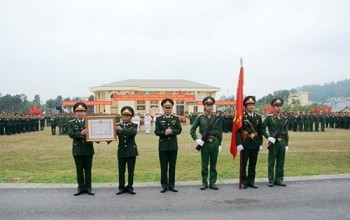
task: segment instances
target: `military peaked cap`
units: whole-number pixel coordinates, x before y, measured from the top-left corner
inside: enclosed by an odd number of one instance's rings
[[[273,106],[278,105],[282,106],[283,104],[283,99],[279,98],[275,98],[271,101],[271,105]]]
[[[128,106],[124,106],[121,110],[121,114],[124,115],[131,115],[133,118],[134,114],[134,111],[132,107]]]
[[[215,99],[211,96],[208,96],[204,98],[202,102],[204,104],[202,105],[209,104],[214,104],[215,103]]]
[[[254,96],[247,96],[243,101],[243,105],[246,106],[248,104],[255,104],[256,101]]]
[[[161,101],[161,106],[164,107],[172,107],[174,105],[174,101],[172,99],[168,98],[164,99]]]
[[[85,103],[81,102],[78,102],[74,104],[73,109],[74,112],[79,111],[86,111],[87,109],[87,105]]]

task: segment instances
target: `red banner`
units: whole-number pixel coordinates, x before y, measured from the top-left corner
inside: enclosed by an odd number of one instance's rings
[[[133,101],[131,100],[140,101],[160,101],[166,98],[170,98],[176,101],[191,101],[195,100],[195,95],[187,94],[148,94],[150,95],[142,94],[131,94],[127,95],[121,94],[122,95],[115,94],[112,98],[116,101]]]
[[[226,106],[233,106],[231,105],[235,106],[236,105],[236,101],[225,101],[217,100],[216,102],[215,100],[215,105]],[[202,101],[196,101],[197,106],[198,105],[202,105]]]
[[[90,106],[97,105],[112,105],[112,102],[110,101],[83,101],[86,105]],[[62,104],[62,106],[74,106],[74,104],[78,101],[64,101],[60,104]]]
[[[243,93],[244,75],[244,71],[243,66],[241,66],[239,76],[237,89],[236,102],[237,103],[234,114],[233,127],[232,131],[231,142],[230,151],[234,159],[237,155],[237,147],[236,134],[238,130],[242,127],[243,113]]]

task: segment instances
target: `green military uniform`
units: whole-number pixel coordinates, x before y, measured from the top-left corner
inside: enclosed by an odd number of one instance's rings
[[[155,126],[155,135],[159,136],[158,147],[160,164],[161,172],[161,183],[162,189],[175,189],[175,179],[176,165],[178,150],[178,143],[177,136],[182,132],[182,128],[179,117],[172,115],[169,116],[163,115],[156,117]],[[168,127],[173,131],[170,135],[165,135],[165,132]],[[164,106],[164,103],[161,105]]]
[[[85,191],[89,194],[93,194],[91,191],[92,174],[91,172],[92,168],[92,164],[94,151],[93,142],[87,141],[85,136],[81,135],[82,130],[84,130],[85,126],[84,121],[80,121],[78,118],[69,121],[69,125],[68,130],[69,137],[73,139],[72,148],[72,152],[74,159],[76,168],[78,188],[78,193],[81,194],[80,192],[85,192]],[[75,110],[77,106],[74,106],[74,112]],[[78,105],[77,109],[79,109]],[[86,106],[85,109],[86,112]]]
[[[208,185],[208,175],[209,173],[209,187],[216,190],[218,189],[215,184],[217,180],[217,171],[216,167],[219,149],[221,147],[222,137],[222,119],[220,118],[210,132],[209,136],[205,139],[202,147],[201,148],[201,167],[202,185],[201,190],[207,189]],[[198,138],[196,132],[197,127],[199,127],[199,132],[202,136],[207,132],[209,125],[217,118],[213,113],[206,110],[205,113],[198,116],[193,123],[190,129],[190,134],[193,139],[197,141]],[[204,98],[202,102],[205,108],[210,108],[206,106],[213,106],[215,102],[215,98],[209,96]],[[210,167],[208,172],[208,165]]]
[[[50,120],[52,121],[50,123],[51,127],[51,132],[53,136],[54,134],[55,136],[56,132],[57,118],[53,117],[52,116]]]
[[[249,186],[256,188],[255,183],[256,167],[258,156],[259,149],[263,142],[262,135],[263,135],[262,126],[262,119],[260,115],[254,112],[250,115],[246,110],[243,116],[243,122],[241,128],[236,134],[237,145],[243,145],[243,153],[242,176],[242,180],[243,188],[247,188]],[[255,104],[255,99],[251,96],[247,96],[244,100],[244,107],[248,104]],[[249,159],[248,174],[246,170],[248,161]]]
[[[63,133],[63,116],[61,115],[56,118],[57,122],[58,129],[59,133],[59,135],[62,135]]]
[[[117,155],[118,159],[119,181],[119,191],[124,191],[133,192],[134,171],[136,162],[136,157],[138,154],[137,146],[135,141],[135,137],[137,133],[137,124],[135,124],[130,122],[126,124],[122,123],[116,124],[124,129],[118,133],[118,141],[119,139]],[[129,185],[125,186],[125,178],[126,164],[128,168],[128,184]]]
[[[0,135],[4,135],[5,116],[0,113]]]
[[[40,130],[44,130],[45,124],[45,119],[46,118],[42,117],[40,119]]]
[[[268,153],[268,176],[269,186],[273,186],[273,184],[278,185],[283,185],[284,171],[284,167],[286,148],[288,145],[289,138],[288,134],[288,130],[286,126],[284,126],[276,139],[275,143]],[[267,116],[263,122],[263,134],[265,138],[272,137],[277,130],[283,118],[278,118],[275,113],[272,115]],[[266,130],[267,127],[268,133]],[[273,101],[272,103],[276,102]]]
[[[212,135],[207,139],[201,149],[201,167],[202,183],[204,186],[208,186],[208,165],[210,168],[209,185],[214,185],[217,180],[217,170],[216,168],[219,146],[221,146],[222,136],[222,120],[220,119],[218,123],[214,127],[211,132]],[[190,134],[193,139],[194,140],[198,139],[196,132],[197,127],[199,127],[199,133],[203,136],[209,126],[215,118],[215,115],[209,116],[204,114],[200,114],[193,123],[190,130]]]
[[[182,127],[180,122],[179,117],[171,115],[167,118],[164,114],[156,118],[155,127],[155,133],[159,138],[158,146],[161,171],[161,182],[162,188],[175,188],[175,176],[176,164],[178,149],[177,135],[181,133]],[[169,136],[165,136],[165,130],[169,127],[173,130],[172,134]],[[167,171],[169,168],[169,179],[167,173]]]

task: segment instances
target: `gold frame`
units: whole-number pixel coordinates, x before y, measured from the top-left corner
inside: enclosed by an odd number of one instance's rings
[[[86,116],[85,119],[85,127],[86,127],[88,131],[86,136],[86,140],[89,141],[110,141],[117,140],[117,137],[115,129],[116,123],[116,117],[114,116]]]

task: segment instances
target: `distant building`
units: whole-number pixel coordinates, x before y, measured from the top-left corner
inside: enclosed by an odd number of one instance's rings
[[[173,79],[174,80],[150,79],[131,79],[111,83],[98,86],[90,87],[90,91],[94,93],[95,101],[106,101],[106,104],[102,105],[94,105],[94,113],[104,113],[113,114],[120,113],[120,109],[124,106],[128,105],[134,108],[135,112],[142,113],[146,113],[148,112],[154,116],[162,111],[161,100],[168,97],[173,99],[175,103],[173,108],[176,115],[183,116],[193,112],[200,112],[204,111],[202,103],[203,98],[209,95],[215,97],[220,88],[187,80]]]
[[[349,112],[350,110],[350,98],[332,98],[328,100],[327,100],[332,109],[332,112],[338,112],[343,110],[343,108],[345,112]]]
[[[304,105],[304,106],[309,104],[309,98],[308,100],[309,92],[301,91],[297,91],[297,93],[291,94],[288,99],[288,104],[292,103],[292,100],[296,100],[300,102],[300,105]]]

